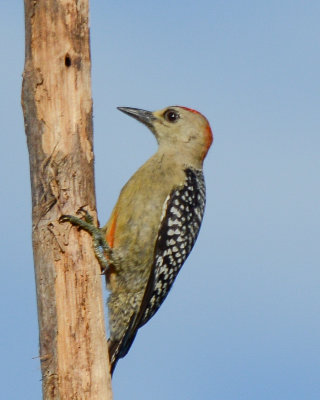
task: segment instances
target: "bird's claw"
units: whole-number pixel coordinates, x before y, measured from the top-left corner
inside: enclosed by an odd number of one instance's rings
[[[70,222],[70,218],[73,216],[70,215],[63,215],[59,218],[59,222],[62,223],[66,222]]]
[[[90,224],[94,225],[94,220],[93,218],[87,210],[82,206],[77,210],[76,214],[81,215],[82,215],[86,223]]]
[[[63,215],[59,218],[59,222],[69,222],[73,225],[78,227],[88,232],[92,236],[94,252],[99,262],[101,269],[101,274],[105,274],[108,269],[109,264],[109,260],[112,260],[112,250],[109,246],[104,236],[104,231],[94,224],[93,218],[88,211],[82,207],[77,210],[78,215],[82,214],[84,219],[70,215]]]

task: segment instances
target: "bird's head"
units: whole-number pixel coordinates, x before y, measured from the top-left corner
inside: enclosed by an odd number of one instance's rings
[[[195,162],[202,163],[213,141],[213,135],[209,123],[205,117],[199,112],[189,108],[178,106],[171,106],[161,110],[152,112],[134,108],[122,107],[118,107],[119,110],[133,117],[147,126],[154,133],[159,145],[159,151],[169,154],[172,153],[179,154],[183,157],[194,159]]]

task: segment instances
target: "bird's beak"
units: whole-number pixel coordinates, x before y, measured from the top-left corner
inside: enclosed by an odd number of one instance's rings
[[[132,117],[136,119],[150,128],[154,127],[153,126],[153,123],[156,119],[152,112],[140,109],[135,108],[123,107],[117,107],[118,109],[119,110]]]

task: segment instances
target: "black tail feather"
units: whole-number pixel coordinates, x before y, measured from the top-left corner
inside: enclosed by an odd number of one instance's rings
[[[125,333],[120,340],[111,340],[109,339],[108,343],[109,349],[110,371],[111,375],[113,374],[114,370],[119,359],[125,357],[129,350],[134,340],[137,333],[138,327],[136,323],[136,314],[133,314],[128,325],[128,328]]]

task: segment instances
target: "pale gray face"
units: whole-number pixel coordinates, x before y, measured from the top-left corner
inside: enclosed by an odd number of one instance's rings
[[[204,158],[212,142],[212,133],[208,121],[203,115],[196,111],[191,109],[178,106],[171,106],[164,109],[152,112],[135,108],[119,107],[119,110],[131,116],[146,125],[154,134],[161,148],[167,151],[179,151],[202,161]]]

